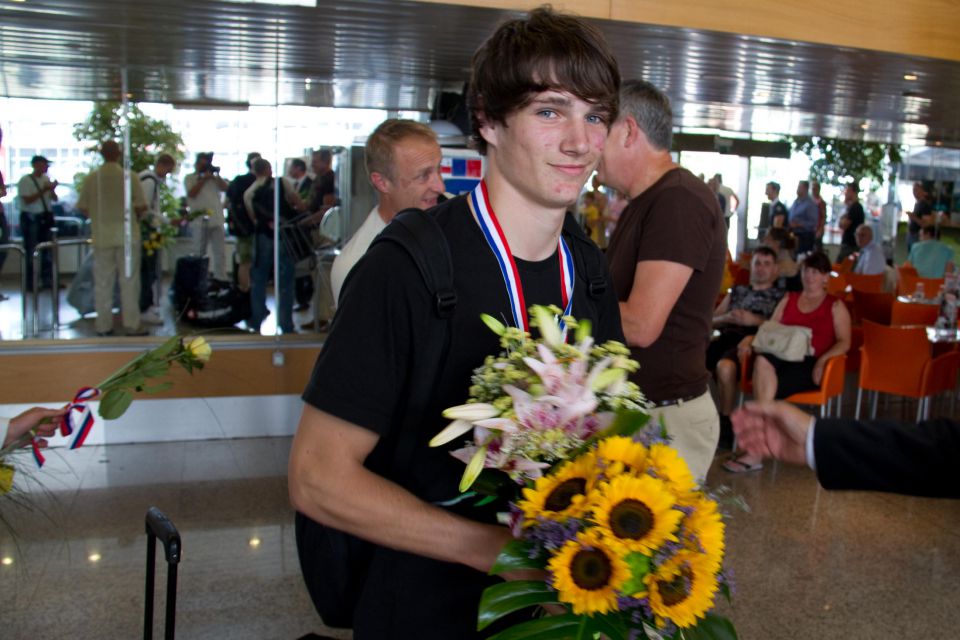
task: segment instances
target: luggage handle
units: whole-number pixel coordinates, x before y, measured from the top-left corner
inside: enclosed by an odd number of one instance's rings
[[[155,577],[156,542],[159,538],[164,547],[164,554],[168,564],[164,640],[173,640],[175,632],[175,615],[177,580],[177,571],[182,549],[179,532],[165,514],[155,507],[151,507],[147,512],[145,519],[145,528],[147,536],[146,578],[144,616],[144,640],[152,640],[153,634],[154,586]]]

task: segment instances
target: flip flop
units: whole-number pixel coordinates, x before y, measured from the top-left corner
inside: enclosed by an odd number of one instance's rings
[[[730,473],[746,473],[763,469],[763,463],[749,464],[737,459],[730,459],[723,464],[723,468]]]

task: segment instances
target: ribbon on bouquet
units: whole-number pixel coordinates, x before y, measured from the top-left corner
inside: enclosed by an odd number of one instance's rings
[[[92,387],[83,387],[77,392],[67,408],[67,413],[61,417],[59,426],[61,435],[67,437],[75,433],[69,449],[76,449],[83,445],[95,421],[92,411],[86,403],[97,398],[100,393],[99,389]],[[39,438],[34,438],[31,443],[34,458],[39,468],[43,466],[45,459],[39,446]],[[80,416],[75,416],[73,412],[78,412]]]

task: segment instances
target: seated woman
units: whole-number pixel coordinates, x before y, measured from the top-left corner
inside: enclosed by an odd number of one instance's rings
[[[799,267],[795,259],[796,238],[786,228],[770,228],[761,243],[777,252],[777,265],[779,276],[777,286],[788,291],[800,291],[802,287],[799,274]]]
[[[803,261],[801,272],[803,288],[801,292],[790,292],[778,304],[771,319],[786,325],[809,327],[812,331],[812,345],[814,354],[799,362],[786,361],[765,353],[756,353],[753,368],[753,388],[755,400],[768,401],[785,398],[795,393],[819,388],[829,358],[846,353],[851,344],[850,315],[844,303],[839,298],[825,293],[832,266],[824,252],[813,252]],[[725,462],[724,468],[730,472],[739,473],[762,469],[761,458],[746,455]],[[738,356],[743,360],[751,353],[754,336],[746,336],[740,344]]]

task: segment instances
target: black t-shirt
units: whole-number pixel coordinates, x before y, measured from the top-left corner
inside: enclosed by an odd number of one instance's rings
[[[256,234],[272,235],[273,231],[274,209],[274,192],[275,184],[279,182],[282,186],[283,193],[279,199],[279,217],[281,222],[292,220],[298,214],[288,202],[286,196],[288,186],[283,179],[272,178],[257,188],[253,195],[252,200],[256,221]]]
[[[236,176],[230,183],[226,193],[229,205],[228,225],[230,232],[239,237],[247,237],[253,234],[256,227],[247,214],[243,198],[245,191],[255,182],[256,177],[252,172]]]
[[[925,216],[930,215],[934,213],[932,205],[927,201],[919,198],[916,203],[913,211],[914,215],[921,219]],[[917,235],[919,234],[921,228],[920,224],[911,219],[910,218],[908,230],[910,234]]]
[[[865,222],[865,212],[860,202],[856,201],[847,208],[846,214],[850,224],[843,232],[841,244],[846,246],[857,247],[855,232],[856,228]]]
[[[427,442],[447,424],[440,411],[467,401],[471,374],[489,355],[500,352],[498,338],[479,320],[482,312],[512,323],[510,308],[499,266],[470,211],[464,196],[439,205],[433,210],[451,248],[457,303],[451,322],[450,347],[442,363],[425,361],[426,343],[446,338],[445,321],[438,319],[423,281],[410,257],[394,243],[376,243],[354,267],[345,282],[331,330],[302,398],[314,407],[372,431],[381,436],[366,465],[403,486],[423,500],[436,503],[456,497],[465,465],[447,453],[463,445],[461,439],[441,448],[430,448]],[[482,589],[496,580],[461,565],[445,563],[378,547],[358,609],[356,638],[475,638],[477,604]],[[585,274],[577,269],[572,315],[592,320],[596,340],[623,339],[617,302],[610,278],[602,298],[589,298]],[[412,458],[403,469],[390,468],[398,427],[403,424],[411,385],[431,384],[436,381],[432,404],[418,424]],[[527,304],[561,304],[559,256],[539,262],[516,260]],[[467,501],[450,508],[465,517],[493,523],[494,509],[479,509]],[[585,242],[567,239],[572,251],[594,251],[593,264],[604,265],[598,249]]]

